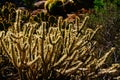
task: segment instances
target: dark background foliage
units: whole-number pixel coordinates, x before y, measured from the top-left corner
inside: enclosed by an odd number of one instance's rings
[[[96,40],[98,41],[101,46],[101,47],[99,45],[99,48],[101,48],[105,47],[104,48],[103,52],[104,51],[111,47],[116,47],[116,51],[114,55],[113,53],[113,57],[110,59],[111,63],[117,63],[115,62],[119,63],[120,61],[120,7],[119,3],[120,5],[120,0],[110,0],[112,1],[106,0],[95,0],[94,4],[96,5],[94,7],[95,13],[91,14],[90,17],[90,18],[86,26],[87,27],[95,28],[97,24],[98,25],[102,25],[103,27],[101,31],[99,32],[98,33],[95,39]]]

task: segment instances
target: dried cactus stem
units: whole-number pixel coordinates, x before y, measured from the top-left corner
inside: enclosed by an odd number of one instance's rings
[[[110,54],[111,53],[116,49],[113,47],[105,54],[105,55],[98,60],[95,68],[97,69],[103,64],[104,64],[105,61]]]
[[[86,16],[80,26],[77,26],[78,27],[77,30],[77,35],[76,36],[80,35],[78,34],[81,33],[81,31],[83,28],[87,20],[88,18],[89,20],[89,16]],[[79,21],[78,19],[77,21]],[[76,24],[78,25],[78,23]],[[78,29],[79,29],[79,30],[78,31]]]
[[[45,34],[46,23],[44,22],[43,21],[41,28],[42,26],[42,33],[43,31],[41,41],[40,43],[42,44],[40,44],[41,48],[41,57],[43,70],[43,76],[45,76],[45,75],[47,71],[46,72],[47,68],[46,70],[47,67],[44,56],[44,46]]]
[[[52,40],[52,39],[49,35],[49,40],[51,45],[55,45],[56,44],[60,41],[61,37],[60,35],[56,40]]]
[[[1,45],[3,46],[3,50],[4,50],[6,55],[8,56],[9,60],[13,60],[12,59],[6,46],[4,40],[1,40]]]
[[[14,26],[16,31],[19,32],[20,32],[20,28],[21,20],[21,12],[22,14],[21,10],[16,10],[16,22],[14,24],[16,25]]]
[[[18,62],[17,56],[15,52],[15,50],[13,46],[13,43],[11,47],[12,47],[12,59],[13,63],[17,69],[19,66],[20,66]]]
[[[62,29],[62,23],[63,17],[59,17],[58,20],[58,24],[57,22],[59,29],[60,33]]]

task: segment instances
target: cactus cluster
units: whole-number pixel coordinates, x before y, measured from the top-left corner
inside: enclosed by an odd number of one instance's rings
[[[40,25],[36,22],[31,22],[31,21],[21,26],[21,10],[17,10],[16,20],[13,27],[5,33],[4,31],[0,31],[0,47],[2,51],[2,55],[7,55],[8,58],[16,68],[18,71],[18,75],[19,73],[20,80],[25,80],[23,79],[30,80],[40,80],[38,79],[45,80],[63,80],[61,79],[68,80],[73,80],[86,79],[84,80],[94,79],[98,78],[104,75],[108,75],[112,74],[116,75],[112,78],[118,78],[117,74],[114,73],[119,73],[120,65],[116,63],[109,66],[106,66],[105,64],[113,51],[114,53],[115,48],[113,47],[107,52],[100,56],[98,50],[96,50],[96,46],[97,42],[93,39],[96,33],[96,32],[102,27],[98,25],[95,30],[94,30],[90,28],[84,28],[84,26],[86,22],[89,17],[87,15],[82,22],[81,22],[79,17],[76,17],[75,22],[71,23],[70,23],[66,20],[65,22],[62,17],[59,17],[56,25],[52,26],[48,23],[46,21],[42,21]],[[54,19],[53,17],[50,18]]]
[[[13,25],[14,21],[15,23],[16,12],[15,5],[11,3],[6,2],[5,5],[3,5],[0,9],[0,30],[6,30],[10,27],[9,26]]]
[[[48,21],[48,17],[49,17],[47,13],[43,11],[39,11],[35,10],[38,12],[33,12],[35,11],[31,12],[29,11],[24,8],[20,7],[18,9],[20,10],[19,13],[16,11],[18,11],[15,5],[15,4],[10,3],[6,2],[0,9],[0,30],[2,31],[3,30],[7,31],[9,28],[13,27],[13,25],[17,22],[19,22],[19,26],[24,26],[22,25],[32,20],[33,21],[38,22],[40,25],[42,21]],[[17,17],[19,17],[17,19],[19,20],[16,20],[16,17]],[[20,17],[16,16],[18,15],[20,16]],[[49,21],[51,21],[50,19]]]

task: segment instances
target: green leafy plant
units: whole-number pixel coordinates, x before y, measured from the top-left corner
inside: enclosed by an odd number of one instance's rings
[[[53,15],[63,15],[64,17],[65,13],[63,6],[63,2],[60,0],[47,0],[45,4],[45,8],[47,9],[48,13],[52,14]]]
[[[104,0],[94,0],[94,9],[97,11],[102,8],[103,8],[105,4],[104,5]]]
[[[119,8],[120,6],[120,0],[114,0],[111,2],[114,2]]]

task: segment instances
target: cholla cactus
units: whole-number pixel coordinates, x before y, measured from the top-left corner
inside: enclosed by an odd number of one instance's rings
[[[16,68],[18,69],[21,79],[26,77],[26,79],[31,80],[44,79],[48,80],[49,79],[61,80],[62,79],[66,80],[71,79],[75,79],[77,80],[81,78],[90,79],[92,79],[98,77],[103,74],[115,73],[120,67],[120,65],[119,64],[113,65],[109,68],[104,69],[102,66],[105,62],[106,60],[114,50],[116,48],[112,48],[100,58],[97,57],[98,53],[95,49],[95,45],[98,43],[96,41],[92,40],[97,31],[101,28],[101,26],[97,26],[95,30],[88,28],[84,30],[83,28],[86,21],[89,17],[87,15],[81,24],[80,22],[78,18],[77,18],[76,22],[72,24],[67,22],[65,24],[63,29],[62,25],[63,27],[63,21],[62,17],[59,17],[58,22],[56,27],[50,27],[47,33],[46,22],[42,22],[42,26],[38,26],[38,23],[28,23],[23,26],[23,30],[18,28],[22,26],[15,26],[17,31],[17,29],[19,29],[20,30],[15,32],[14,30],[8,31],[5,35],[4,31],[0,33],[0,41],[2,46],[0,46],[2,48],[3,54],[7,54],[9,58]],[[18,25],[20,20],[20,18],[15,22]],[[95,73],[97,69],[98,73]],[[107,70],[107,72],[104,71]]]
[[[0,21],[2,25],[3,23],[3,28],[0,29],[1,30],[7,30],[12,24],[13,26],[13,24],[15,21],[16,14],[15,9],[16,11],[14,4],[6,2],[5,5],[3,5],[0,12],[0,16],[1,20]],[[1,25],[1,27],[2,27],[2,26]]]

